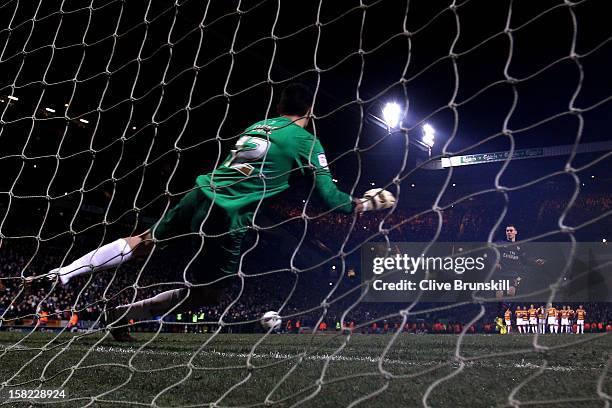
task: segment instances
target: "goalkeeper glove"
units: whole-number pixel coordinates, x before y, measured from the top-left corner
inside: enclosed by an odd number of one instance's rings
[[[374,189],[367,190],[364,194],[363,198],[359,199],[358,202],[360,205],[360,209],[358,206],[358,211],[361,212],[379,210],[390,208],[394,205],[396,200],[392,193],[389,192],[389,191],[378,188]]]

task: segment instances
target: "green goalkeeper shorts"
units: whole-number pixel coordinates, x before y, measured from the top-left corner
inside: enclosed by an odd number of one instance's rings
[[[236,274],[239,264],[243,239],[246,234],[247,229],[238,227],[235,225],[245,225],[243,220],[239,223],[234,217],[230,217],[222,208],[216,205],[197,187],[185,195],[178,204],[169,210],[166,214],[152,229],[153,237],[157,240],[162,240],[158,244],[163,248],[176,239],[187,236],[191,237],[191,241],[198,246],[202,243],[201,230],[204,234],[204,245],[201,251],[201,265],[205,265],[206,271],[202,271],[206,276],[207,280],[212,279],[228,274]]]

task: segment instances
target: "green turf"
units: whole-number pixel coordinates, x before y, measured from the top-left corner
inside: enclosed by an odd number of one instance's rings
[[[390,349],[382,366],[388,375],[379,370],[377,358],[391,339],[392,335],[353,335],[343,350],[338,350],[346,337],[330,335],[272,335],[259,344],[251,361],[253,368],[247,369],[247,355],[261,335],[220,334],[198,353],[198,349],[210,339],[210,335],[184,334],[162,334],[140,352],[135,351],[153,336],[138,333],[139,343],[126,345],[102,339],[98,334],[86,336],[63,335],[59,338],[47,333],[35,333],[10,350],[6,348],[25,338],[24,334],[1,332],[0,337],[0,374],[2,382],[8,381],[17,388],[35,388],[41,385],[46,389],[58,387],[67,380],[65,387],[69,399],[51,406],[134,406],[156,404],[160,406],[201,406],[221,399],[218,406],[264,405],[267,395],[274,406],[287,407],[302,401],[302,407],[332,407],[347,406],[353,401],[372,396],[358,406],[370,407],[421,406],[423,395],[434,382],[458,372],[432,389],[426,403],[433,407],[488,407],[508,404],[509,394],[522,382],[526,382],[514,395],[514,399],[523,402],[550,401],[536,406],[573,407],[602,407],[603,403],[597,392],[597,383],[612,353],[612,337],[597,335],[549,335],[541,337],[540,345],[549,347],[548,351],[535,352],[530,335],[466,335],[459,348],[464,364],[454,358],[458,335],[420,335],[402,334]],[[602,392],[612,396],[612,373],[606,372]],[[18,407],[30,405],[9,400],[6,405]],[[298,356],[304,352],[304,359],[298,364]],[[0,394],[5,399],[7,391],[6,387]],[[328,359],[336,351],[336,357]]]

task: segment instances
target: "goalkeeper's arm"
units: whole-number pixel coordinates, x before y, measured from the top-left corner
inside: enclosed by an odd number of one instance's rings
[[[333,208],[341,212],[349,213],[353,211],[361,212],[386,209],[392,207],[395,202],[395,197],[388,191],[381,189],[373,189],[366,191],[362,199],[353,198],[349,195],[339,190],[333,181],[330,172],[325,168],[317,168],[315,173],[316,175],[316,189],[328,208]]]
[[[324,151],[318,140],[314,140],[314,146],[312,146],[312,140],[302,144],[300,153],[304,161],[308,160],[309,164],[314,167],[315,185],[317,192],[323,201],[327,208],[332,208],[342,213],[360,212],[390,208],[395,203],[395,199],[391,193],[385,190],[379,189],[368,190],[361,199],[354,198],[338,189],[332,178]],[[311,154],[310,147],[314,147]]]
[[[323,201],[327,208],[333,208],[337,211],[345,213],[351,213],[354,209],[359,212],[359,207],[361,204],[359,200],[353,199],[350,195],[339,190],[334,182],[333,182],[331,174],[327,168],[317,167],[315,170],[315,184],[317,192]]]
[[[318,194],[326,207],[345,213],[351,213],[354,209],[359,207],[357,200],[354,200],[350,195],[339,190],[333,180],[328,165],[325,153],[319,141],[315,139],[309,133],[307,136],[298,140],[298,145],[296,161],[303,173],[307,163],[313,171],[315,179],[315,187]]]

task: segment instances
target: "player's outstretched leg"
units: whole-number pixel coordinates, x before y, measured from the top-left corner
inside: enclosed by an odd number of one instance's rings
[[[96,249],[80,257],[68,265],[54,269],[43,275],[35,277],[29,277],[25,279],[24,284],[25,290],[32,290],[51,286],[57,279],[63,285],[68,284],[71,279],[82,274],[90,273],[115,267],[131,259],[136,256],[142,256],[147,254],[153,249],[152,232],[148,230],[140,235],[119,239]]]
[[[124,305],[117,306],[108,313],[106,319],[106,324],[115,340],[120,341],[131,341],[135,340],[129,334],[128,325],[128,321],[133,320],[147,320],[153,317],[162,315],[177,306],[177,311],[193,310],[199,307],[209,304],[213,304],[217,302],[219,292],[206,286],[193,288],[189,291],[185,288],[170,290],[160,293],[150,298]]]
[[[162,292],[150,298],[124,305],[116,306],[115,311],[118,316],[123,316],[123,319],[130,320],[145,320],[155,316],[162,315],[186,298],[187,289],[182,288]]]

